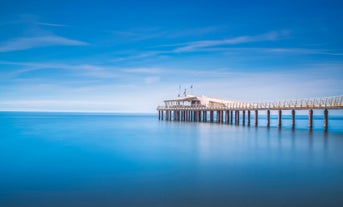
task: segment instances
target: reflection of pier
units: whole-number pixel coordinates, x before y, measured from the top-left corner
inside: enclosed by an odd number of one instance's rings
[[[245,102],[219,99],[202,96],[201,97],[190,95],[182,97],[178,97],[174,99],[164,100],[165,105],[157,108],[160,120],[165,120],[201,122],[213,122],[239,125],[240,121],[240,117],[242,117],[242,124],[250,126],[251,122],[251,113],[254,113],[254,125],[258,127],[258,112],[261,110],[266,110],[267,127],[270,127],[270,110],[278,110],[278,127],[282,127],[282,110],[291,110],[292,120],[292,128],[295,127],[296,110],[308,110],[308,126],[311,130],[313,126],[313,109],[320,109],[324,111],[324,130],[327,131],[328,127],[328,109],[343,109],[343,96],[304,99],[280,101],[262,102]],[[242,116],[240,116],[240,112],[242,112]]]

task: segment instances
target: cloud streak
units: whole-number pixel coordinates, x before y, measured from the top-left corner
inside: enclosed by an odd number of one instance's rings
[[[9,40],[0,44],[0,52],[6,52],[17,51],[26,50],[34,48],[38,48],[52,46],[83,46],[88,45],[88,43],[59,36],[55,35],[48,35],[48,36],[26,37],[21,37]]]
[[[161,69],[157,68],[134,68],[130,69],[124,69],[123,72],[130,73],[146,74],[154,74],[161,73],[162,71]]]
[[[47,26],[52,27],[66,27],[69,25],[57,24],[53,23],[41,22],[36,22],[37,25]]]
[[[17,77],[23,74],[28,73],[39,70],[52,70],[50,69],[58,70],[62,70],[74,72],[78,75],[90,77],[95,78],[106,79],[130,77],[140,77],[148,75],[149,76],[144,78],[144,82],[149,84],[154,83],[160,81],[156,79],[156,75],[169,71],[162,68],[149,67],[135,68],[126,68],[108,65],[82,64],[73,64],[41,62],[18,62],[0,61],[0,65],[8,65],[20,67],[20,69],[14,70],[9,72],[5,77],[10,78]]]
[[[288,32],[282,32],[271,32],[259,35],[253,36],[240,36],[228,39],[216,40],[208,40],[189,42],[182,45],[184,46],[179,47],[174,50],[176,52],[191,52],[200,49],[218,46],[234,45],[238,44],[254,42],[269,41],[274,41],[279,39],[280,38],[288,35]]]

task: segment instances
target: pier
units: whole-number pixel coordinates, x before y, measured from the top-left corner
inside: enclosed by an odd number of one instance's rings
[[[298,110],[308,110],[308,129],[312,131],[313,125],[313,110],[323,110],[323,127],[326,132],[328,130],[329,122],[329,110],[338,110],[343,109],[343,95],[330,97],[301,99],[280,101],[251,102],[247,102],[221,99],[204,96],[185,95],[185,96],[172,99],[164,100],[164,106],[157,106],[159,120],[174,121],[201,122],[206,122],[222,124],[241,125],[239,124],[250,126],[251,124],[251,113],[254,117],[254,126],[258,128],[258,120],[259,111],[266,111],[266,117],[267,127],[270,127],[270,115],[271,111],[277,111],[278,120],[277,125],[280,129],[282,126],[282,112],[290,109],[292,122],[291,123],[292,128],[295,128],[296,112]]]

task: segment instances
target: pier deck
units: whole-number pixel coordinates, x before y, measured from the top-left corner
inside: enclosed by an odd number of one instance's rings
[[[343,109],[343,95],[330,97],[301,99],[278,101],[252,102],[248,102],[220,99],[203,96],[199,97],[199,96],[188,95],[183,97],[178,97],[174,99],[169,99],[164,101],[165,105],[157,107],[160,120],[164,120],[164,115],[166,120],[182,121],[207,122],[208,112],[209,114],[210,122],[214,122],[214,113],[216,113],[216,123],[222,123],[233,124],[233,117],[235,117],[235,124],[239,126],[240,111],[243,111],[242,124],[246,125],[246,110],[247,112],[247,124],[250,125],[251,110],[254,112],[254,122],[255,126],[258,126],[258,112],[263,110],[267,111],[267,127],[270,127],[270,110],[278,110],[278,127],[282,127],[282,110],[291,110],[292,118],[292,127],[295,128],[295,118],[296,110],[308,110],[308,125],[309,129],[312,129],[313,123],[313,110],[324,110],[324,130],[327,131],[328,127],[328,110],[335,110]]]

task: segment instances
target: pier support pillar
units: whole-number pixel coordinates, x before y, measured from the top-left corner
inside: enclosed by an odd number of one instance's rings
[[[313,109],[309,109],[308,122],[308,126],[309,130],[312,130],[313,126]]]
[[[232,126],[233,122],[233,110],[231,110],[230,113],[230,123]]]
[[[207,110],[203,111],[203,122],[207,122],[207,111],[205,111]]]
[[[166,111],[166,121],[169,121],[169,111]]]
[[[327,132],[328,130],[328,109],[325,109],[324,112],[324,131]]]
[[[243,110],[242,121],[244,127],[245,124],[245,110]]]
[[[161,112],[162,111],[158,110],[158,119],[161,120]]]
[[[270,127],[270,110],[267,110],[267,127]]]
[[[282,124],[282,110],[279,110],[278,113],[278,127],[281,128]]]
[[[219,115],[220,113],[219,122],[222,123],[223,123],[223,117],[224,111],[222,110],[220,110],[220,111]]]
[[[229,115],[230,111],[227,110],[225,114],[225,123],[228,124],[229,122]]]
[[[296,128],[295,127],[295,111],[293,108],[291,114],[292,112],[292,129]]]
[[[255,126],[258,126],[258,110],[255,110],[255,114],[254,118]]]
[[[250,110],[248,110],[248,119],[247,117],[248,121],[248,126],[250,126],[251,114]]]
[[[237,110],[235,116],[235,124],[238,125],[239,125],[239,110]]]
[[[213,123],[213,113],[214,113],[212,109],[210,112],[210,122]]]

